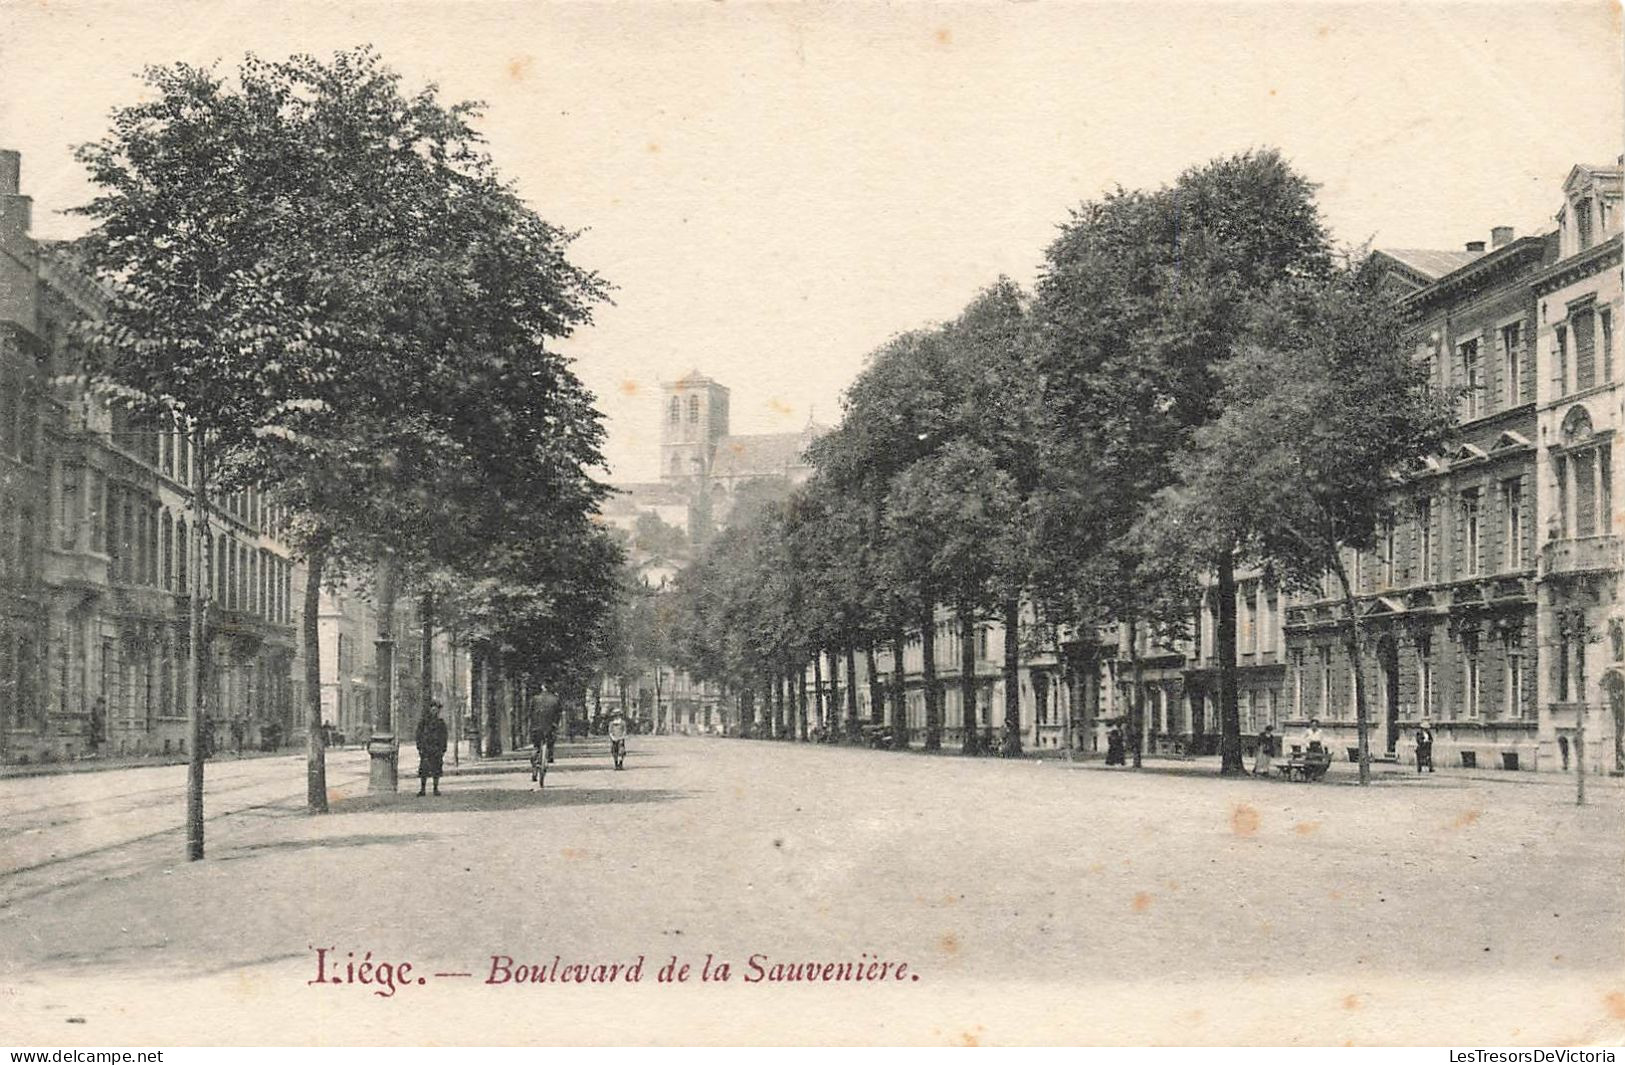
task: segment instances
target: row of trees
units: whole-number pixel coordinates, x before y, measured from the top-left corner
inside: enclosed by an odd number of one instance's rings
[[[494,691],[498,674],[580,693],[596,668],[607,607],[614,599],[622,552],[591,521],[606,490],[593,479],[604,433],[592,397],[551,342],[586,324],[609,287],[566,257],[574,235],[543,220],[502,180],[475,127],[477,104],[444,104],[433,86],[411,93],[373,51],[362,48],[323,60],[303,55],[275,63],[249,56],[230,78],[185,65],[147,69],[141,102],[115,110],[109,135],[77,150],[98,191],[79,211],[92,225],[73,252],[109,293],[105,315],[83,325],[88,374],[156,418],[181,420],[197,442],[195,537],[206,535],[208,494],[256,485],[294,514],[291,536],[308,569],[304,614],[310,810],[326,810],[317,609],[321,588],[347,579],[368,587],[387,635],[401,594],[417,594],[426,641],[435,627],[450,628],[474,651],[477,687]],[[391,734],[391,644],[379,642],[379,737]],[[204,604],[193,596],[194,653],[206,641]],[[193,851],[201,855],[201,806]]]
[[[940,747],[944,717],[933,648],[937,609],[950,610],[960,630],[962,706],[974,707],[975,628],[986,618],[1004,622],[1003,754],[1021,751],[1018,667],[1023,650],[1092,640],[1104,625],[1124,625],[1136,677],[1130,727],[1136,766],[1143,726],[1142,642],[1184,636],[1207,580],[1217,604],[1222,773],[1243,771],[1236,677],[1235,573],[1260,567],[1288,589],[1317,585],[1328,571],[1342,582],[1354,661],[1362,652],[1356,601],[1342,564],[1344,549],[1370,547],[1380,525],[1406,503],[1392,472],[1440,445],[1453,424],[1451,404],[1407,353],[1401,313],[1355,256],[1335,252],[1314,200],[1314,187],[1273,150],[1214,160],[1156,191],[1119,190],[1074,210],[1047,251],[1035,293],[1002,278],[976,296],[954,321],[898,335],[876,351],[845,397],[842,426],[813,445],[814,477],[789,496],[736,520],[679,579],[673,623],[680,661],[694,674],[771,699],[774,734],[787,735],[788,682],[827,656],[847,671],[845,730],[856,731],[855,656],[867,655],[875,707],[882,705],[874,649],[885,646],[900,663],[908,632],[922,639],[926,748]],[[895,668],[887,683],[894,722],[904,722],[904,675]],[[1357,691],[1362,781],[1368,778],[1365,693]],[[967,720],[966,752],[980,743]]]

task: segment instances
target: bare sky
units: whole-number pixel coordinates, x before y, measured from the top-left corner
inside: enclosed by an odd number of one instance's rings
[[[586,229],[575,255],[618,285],[617,302],[567,345],[609,419],[609,456],[618,480],[655,477],[658,383],[698,367],[732,387],[734,431],[780,431],[838,417],[838,396],[889,334],[951,316],[1000,272],[1030,285],[1045,246],[1070,207],[1115,185],[1159,185],[1212,156],[1272,144],[1321,187],[1321,206],[1341,242],[1453,248],[1507,223],[1526,233],[1549,224],[1570,164],[1612,161],[1622,150],[1621,24],[1619,3],[1107,5],[1050,3],[889,4],[366,2],[280,3],[0,0],[0,146],[21,149],[40,236],[71,236],[78,223],[54,214],[89,194],[69,147],[102,133],[108,108],[134,99],[144,63],[234,61],[247,49],[271,57],[372,43],[412,83],[437,80],[448,98],[487,100],[485,128],[498,163],[546,218]]]

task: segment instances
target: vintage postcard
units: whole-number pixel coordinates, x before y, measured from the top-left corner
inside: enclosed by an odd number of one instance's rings
[[[0,8],[0,1042],[10,1047],[650,1045],[1349,1045],[1597,1047],[1625,1038],[1625,466],[1622,238],[1625,95],[1619,3],[977,3],[6,0]]]

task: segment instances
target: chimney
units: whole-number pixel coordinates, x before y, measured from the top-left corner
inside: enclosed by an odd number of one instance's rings
[[[1485,241],[1471,241],[1466,243],[1465,250],[1470,253],[1481,253],[1485,251]]]
[[[9,195],[17,195],[20,191],[20,151],[6,149],[0,149],[0,196]]]
[[[1491,247],[1498,249],[1509,244],[1513,241],[1515,233],[1514,228],[1510,226],[1497,226],[1492,228],[1491,235]]]

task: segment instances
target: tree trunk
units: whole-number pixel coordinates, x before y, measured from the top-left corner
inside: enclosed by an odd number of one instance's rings
[[[1130,701],[1130,730],[1132,765],[1137,769],[1142,767],[1144,739],[1144,690],[1143,663],[1138,644],[1137,620],[1131,619],[1128,623],[1128,639],[1134,689]]]
[[[980,749],[976,691],[976,652],[977,620],[975,612],[970,606],[962,603],[957,610],[960,633],[959,687],[962,710],[962,754],[975,755]]]
[[[421,652],[422,660],[419,689],[419,718],[428,713],[433,699],[433,635],[434,599],[432,591],[426,589],[421,596]]]
[[[754,714],[753,699],[753,693],[747,683],[739,692],[739,735],[743,738],[750,738],[752,734],[752,727]]]
[[[325,771],[325,737],[323,727],[319,629],[320,589],[325,560],[325,549],[318,540],[307,556],[307,579],[303,607],[303,643],[305,698],[308,722],[307,735],[307,810],[311,813],[327,813],[328,805]]]
[[[937,689],[937,677],[935,663],[934,622],[934,608],[929,607],[923,612],[921,629],[922,637],[922,681],[925,701],[926,731],[924,746],[927,750],[939,750],[941,746],[942,719],[940,693]]]
[[[1022,752],[1022,739],[1020,701],[1020,599],[1007,598],[1003,605],[1004,643],[1004,713],[1002,755],[1006,757],[1019,756]]]
[[[845,646],[845,658],[847,682],[846,687],[846,695],[847,719],[846,730],[849,737],[856,738],[861,734],[859,724],[858,709],[855,647],[850,639]]]
[[[475,641],[469,644],[470,666],[469,703],[469,714],[474,730],[470,740],[471,754],[476,758],[483,756],[483,710],[484,706],[483,687],[485,681],[483,655],[480,643]]]
[[[808,741],[809,735],[809,707],[805,663],[796,669],[796,676],[798,691],[799,723],[799,740],[804,743]]]
[[[204,434],[196,431],[193,444],[192,498],[194,539],[197,545],[191,590],[189,646],[192,690],[189,702],[187,799],[186,808],[187,852],[189,860],[201,860],[204,856],[204,776],[205,680],[208,656],[206,617],[207,601],[203,584],[205,577],[205,561],[202,557],[208,529],[208,510]]]
[[[783,671],[772,674],[771,685],[774,703],[773,715],[773,739],[783,740],[786,736],[786,721],[785,692],[787,685],[787,679]]]
[[[502,755],[503,747],[500,706],[503,680],[497,654],[488,647],[486,655],[485,686],[486,701],[484,709],[485,719],[486,756],[491,757]]]
[[[875,643],[873,637],[867,637],[865,644],[865,661],[867,673],[867,681],[871,698],[869,719],[871,724],[878,726],[884,724],[885,712],[885,688],[877,667]]]
[[[387,555],[378,565],[376,600],[378,634],[375,643],[375,668],[377,688],[371,741],[369,745],[370,762],[369,793],[394,793],[398,788],[398,744],[394,729],[394,616],[397,593],[397,568],[393,559]]]
[[[906,679],[904,661],[905,634],[901,624],[893,625],[890,639],[893,664],[891,675],[892,715],[892,725],[895,747],[907,748],[909,740],[906,699]]]
[[[1370,784],[1370,759],[1368,711],[1365,692],[1362,639],[1357,600],[1339,551],[1334,547],[1332,551],[1333,567],[1343,591],[1346,614],[1349,623],[1346,643],[1353,669],[1355,694],[1359,784],[1363,786]]]
[[[1226,550],[1218,557],[1215,593],[1218,599],[1218,614],[1216,632],[1219,665],[1221,732],[1220,747],[1222,775],[1243,775],[1246,771],[1243,760],[1239,713],[1236,590],[1234,570],[1234,552]]]
[[[763,675],[761,682],[763,696],[760,714],[760,721],[765,739],[774,739],[777,735],[774,719],[774,708],[773,693],[774,685],[771,673]]]
[[[822,650],[815,649],[812,659],[814,675],[813,692],[814,704],[817,726],[821,733],[827,733],[827,716],[822,664],[823,656]]]

